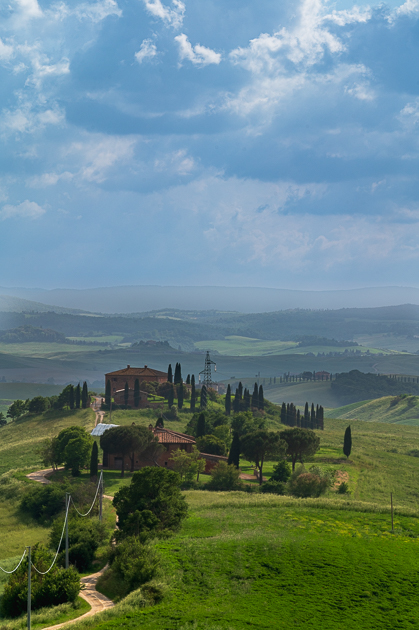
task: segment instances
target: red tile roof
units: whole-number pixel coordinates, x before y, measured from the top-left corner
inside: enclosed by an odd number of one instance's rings
[[[126,376],[130,375],[131,376],[144,376],[167,377],[167,373],[144,366],[143,368],[138,368],[132,367],[128,365],[127,367],[120,370],[114,371],[115,372],[106,373],[106,376],[124,375]]]
[[[195,444],[196,442],[195,438],[189,435],[170,430],[169,429],[156,427],[152,429],[154,434],[158,437],[159,442],[164,444],[175,443],[191,444]]]

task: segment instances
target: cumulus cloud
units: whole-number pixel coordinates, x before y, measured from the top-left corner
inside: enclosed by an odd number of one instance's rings
[[[109,16],[113,16],[122,17],[122,11],[115,0],[103,0],[93,3],[83,3],[76,5],[72,12],[81,20],[86,18],[96,23],[100,22]]]
[[[187,60],[191,61],[194,65],[201,66],[205,66],[210,64],[214,64],[218,65],[221,61],[221,54],[199,44],[192,46],[186,35],[182,33],[174,38],[179,47],[179,54],[180,62]]]
[[[137,61],[141,64],[146,58],[154,58],[157,54],[157,50],[156,46],[151,39],[145,39],[142,43],[139,51],[135,53],[135,57]]]
[[[15,0],[16,4],[20,10],[23,17],[28,18],[38,18],[42,17],[43,13],[37,1],[38,0]]]
[[[113,137],[93,136],[86,141],[76,142],[72,143],[67,152],[69,154],[77,155],[82,162],[82,166],[77,175],[77,179],[100,184],[106,180],[109,170],[117,163],[127,163],[133,158],[134,150],[137,139],[129,137]]]
[[[12,56],[14,51],[13,50],[13,46],[4,43],[0,37],[0,60],[9,60]]]
[[[12,205],[8,204],[3,206],[3,207],[0,211],[0,218],[4,220],[12,218],[19,218],[36,219],[40,217],[45,214],[46,210],[35,202],[27,200],[17,205]]]
[[[159,0],[143,0],[143,2],[147,12],[152,16],[160,19],[167,25],[171,26],[176,29],[181,27],[183,22],[185,11],[185,4],[180,0],[172,0],[172,8],[165,5]]]

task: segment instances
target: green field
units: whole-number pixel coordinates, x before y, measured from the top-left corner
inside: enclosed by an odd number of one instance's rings
[[[34,469],[43,467],[38,451],[41,442],[47,437],[52,437],[58,435],[59,431],[66,427],[77,424],[91,430],[94,426],[94,412],[90,409],[82,410],[64,411],[50,410],[44,414],[35,416],[29,415],[23,417],[0,428],[0,474],[16,468],[29,469]]]
[[[329,411],[327,414],[336,418],[353,419],[369,422],[382,422],[406,424],[419,426],[419,396],[408,396],[395,397],[389,396],[374,400],[357,403]]]
[[[237,356],[261,356],[287,354],[294,354],[323,353],[336,352],[343,353],[346,349],[349,351],[358,350],[365,354],[368,350],[372,355],[384,352],[390,354],[392,352],[368,346],[358,347],[324,346],[320,345],[299,347],[297,342],[276,340],[264,340],[240,336],[226,336],[223,340],[218,339],[194,342],[195,347],[201,350],[208,350],[217,351],[220,355]]]
[[[85,345],[45,342],[29,342],[27,343],[18,343],[12,344],[0,343],[0,352],[16,356],[39,358],[59,358],[70,353],[91,352],[93,346]]]

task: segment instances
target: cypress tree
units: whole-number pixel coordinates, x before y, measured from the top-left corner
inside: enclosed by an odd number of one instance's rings
[[[225,400],[225,409],[226,415],[230,416],[231,412],[231,388],[230,384],[228,384],[227,389]]]
[[[259,400],[259,392],[257,382],[255,382],[251,402],[251,406],[254,408],[258,408]]]
[[[243,387],[242,382],[239,382],[238,388],[239,394],[239,398],[241,402],[243,395]]]
[[[245,387],[244,394],[244,407],[246,411],[250,409],[251,403],[250,391],[246,388]]]
[[[81,389],[80,384],[79,382],[75,389],[75,407],[76,409],[80,409],[81,395]],[[110,382],[108,379],[109,387],[109,393],[110,391]]]
[[[205,409],[207,406],[207,389],[205,385],[203,385],[201,391],[200,409]]]
[[[189,385],[191,384],[191,379],[190,374],[188,374],[186,380],[186,384]]]
[[[290,404],[288,403],[286,407],[286,417],[287,421],[286,423],[289,427],[291,424],[291,419],[290,408]]]
[[[174,375],[174,384],[176,385],[181,383],[182,382],[181,369],[181,365],[180,363],[176,363],[176,365]]]
[[[135,379],[134,388],[134,406],[137,407],[139,406],[140,400],[140,386],[139,379]]]
[[[72,385],[70,385],[69,392],[69,407],[71,410],[74,409],[74,386]]]
[[[177,389],[178,409],[181,410],[183,406],[184,396],[183,385],[182,381],[177,388]]]
[[[206,435],[206,427],[205,414],[201,413],[198,418],[196,432],[196,437],[198,438]]]
[[[304,413],[304,417],[303,428],[307,428],[309,427],[310,417],[308,402],[306,402],[305,405]]]
[[[91,453],[90,468],[90,480],[92,481],[96,481],[98,473],[98,448],[96,440],[95,442],[94,440]]]
[[[344,436],[343,452],[348,459],[351,453],[352,444],[351,429],[350,425],[346,428]]]
[[[285,425],[287,425],[287,414],[285,402],[282,403],[281,412],[281,423]]]
[[[172,368],[171,364],[169,364],[168,369],[168,376],[167,378],[168,382],[173,383],[173,377]]]
[[[191,378],[191,392],[190,407],[191,411],[195,411],[196,401],[196,397],[195,380],[194,373]]]
[[[156,422],[155,428],[164,428],[164,422],[163,417],[159,417]]]
[[[300,410],[297,410],[296,422],[297,426],[297,427],[301,427],[301,417]]]
[[[170,410],[173,405],[174,401],[174,389],[172,384],[172,386],[168,392],[168,406]]]
[[[233,402],[233,412],[235,413],[239,412],[240,406],[240,402],[239,391],[237,387],[235,394],[235,396]]]
[[[128,382],[125,383],[124,392],[124,402],[126,407],[128,406],[129,394],[129,387]]]
[[[88,382],[84,381],[82,391],[82,395],[81,399],[82,401],[82,408],[85,409],[89,406],[88,405],[89,400],[87,383]]]
[[[320,430],[324,430],[324,408],[320,405],[319,409],[318,420],[318,427]]]
[[[264,410],[264,396],[263,387],[261,384],[259,388],[258,399],[258,407],[260,410]]]
[[[316,424],[316,420],[315,413],[314,403],[312,403],[311,408],[310,429],[315,429]]]
[[[228,463],[229,465],[233,464],[236,468],[239,468],[240,452],[240,439],[238,433],[234,431],[233,437],[228,458]]]
[[[111,383],[109,379],[108,380],[107,384],[106,382],[105,395],[105,403],[109,408],[111,405]],[[77,386],[76,391],[76,408],[77,406],[77,387],[80,392],[80,382]]]

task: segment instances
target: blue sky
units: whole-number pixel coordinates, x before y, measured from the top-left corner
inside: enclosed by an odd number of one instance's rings
[[[305,289],[325,289],[391,285],[419,286],[419,144],[419,0],[372,5],[316,0],[111,0],[83,1],[14,0],[0,4],[0,246],[3,286],[79,287],[142,284],[263,286]]]

